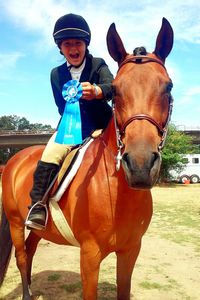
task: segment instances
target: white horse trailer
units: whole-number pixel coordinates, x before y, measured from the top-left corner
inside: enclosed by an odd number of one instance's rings
[[[188,182],[193,183],[199,183],[200,181],[200,154],[186,154],[188,155],[184,155],[184,157],[186,161],[186,163],[183,170],[179,173],[176,172],[172,170],[171,172],[170,172],[174,179],[179,182],[182,183]]]

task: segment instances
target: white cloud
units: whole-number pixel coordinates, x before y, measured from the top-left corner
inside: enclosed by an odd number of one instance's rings
[[[14,67],[19,59],[24,56],[23,54],[18,52],[13,52],[15,53],[10,53],[6,54],[0,53],[0,68],[4,69],[6,67]]]
[[[3,80],[8,79],[11,70],[13,70],[16,66],[16,65],[20,58],[22,58],[24,55],[22,53],[18,52],[15,52],[11,53],[0,53],[0,79]]]
[[[200,86],[196,86],[192,87],[188,90],[187,95],[191,97],[194,96],[198,96],[199,95],[200,97]]]
[[[117,66],[108,53],[106,43],[106,37],[107,31],[111,23],[115,22],[118,33],[121,37],[127,51],[131,53],[136,46],[145,46],[149,52],[154,50],[157,35],[161,26],[162,17],[166,17],[170,22],[174,30],[175,36],[175,40],[189,41],[195,43],[200,43],[199,33],[200,31],[200,2],[193,0],[181,0],[177,1],[171,0],[167,0],[159,6],[156,0],[141,0],[138,2],[131,0],[118,1],[102,0],[97,5],[96,1],[86,0],[25,0],[8,0],[2,3],[2,13],[9,19],[10,23],[16,26],[21,30],[30,32],[30,36],[35,37],[31,42],[33,46],[32,49],[35,53],[45,53],[55,47],[52,36],[53,29],[55,22],[60,16],[70,12],[80,14],[85,17],[92,31],[92,39],[90,47],[91,52],[96,56],[103,56],[113,72],[116,72]],[[177,82],[180,76],[175,76]],[[169,72],[172,78],[173,73]],[[173,65],[172,70],[176,69]]]
[[[192,86],[188,88],[184,93],[182,97],[178,100],[178,104],[180,105],[185,104],[194,104],[195,106],[196,100],[197,98],[199,102],[200,94],[200,86]],[[200,107],[199,105],[194,109],[197,109],[199,108],[200,111]]]
[[[118,30],[124,40],[129,52],[136,46],[141,45],[145,42],[145,46],[152,48],[148,50],[154,50],[154,45],[156,36],[161,24],[162,17],[166,17],[170,21],[174,28],[175,32],[175,38],[196,43],[200,42],[199,34],[200,30],[200,14],[198,13],[200,9],[200,3],[195,0],[181,0],[177,1],[171,0],[167,0],[159,6],[157,0],[141,0],[139,3],[131,0],[117,1],[110,2],[109,0],[103,0],[97,4],[95,1],[86,1],[82,0],[76,1],[64,0],[60,1],[52,0],[7,0],[2,5],[3,8],[10,20],[25,31],[37,31],[39,36],[43,37],[52,45],[52,33],[54,24],[57,18],[66,13],[71,12],[81,14],[87,19],[92,31],[94,45],[105,43],[105,36],[109,26],[113,22],[115,22]]]
[[[175,64],[177,63],[175,63],[170,60],[170,56],[169,55],[169,59],[167,59],[165,64],[170,78],[172,79],[174,86],[176,86],[180,85],[182,81],[181,80],[181,76],[182,78],[181,72],[177,65]]]
[[[107,31],[111,23],[114,22],[118,32],[121,37],[127,51],[131,53],[135,47],[144,45],[150,53],[154,48],[157,35],[161,26],[162,17],[167,18],[173,27],[175,37],[175,41],[181,41],[183,46],[188,42],[196,44],[200,44],[200,2],[196,0],[167,0],[158,5],[158,0],[143,0],[137,1],[131,0],[117,1],[104,0],[98,1],[86,0],[7,0],[2,3],[1,13],[12,26],[16,26],[21,31],[28,32],[32,38],[33,52],[42,52],[47,51],[55,46],[53,42],[52,33],[55,22],[60,16],[70,12],[80,14],[85,17],[92,31],[92,41],[90,47],[91,52],[96,56],[101,56],[105,59],[113,73],[115,74],[118,65],[109,56],[106,45],[106,37]],[[186,71],[181,73],[184,67],[184,60],[180,66],[180,62],[172,61],[172,56],[168,57],[166,64],[169,74],[174,83],[174,92],[178,91],[180,97],[175,98],[176,107],[182,103],[187,103],[193,101],[199,97],[199,87],[187,87],[188,81],[186,83],[183,75]],[[22,54],[16,52],[7,56],[0,56],[0,70],[15,66]]]

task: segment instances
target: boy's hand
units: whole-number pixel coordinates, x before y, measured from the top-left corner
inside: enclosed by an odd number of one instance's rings
[[[94,99],[99,98],[100,94],[102,94],[101,88],[99,86],[90,84],[90,82],[82,82],[81,85],[82,85],[83,93],[81,98],[86,100],[90,100]]]

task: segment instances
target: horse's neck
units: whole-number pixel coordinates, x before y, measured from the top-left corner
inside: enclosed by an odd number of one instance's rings
[[[109,148],[110,149],[114,152],[116,153],[117,151],[117,146],[116,131],[114,121],[114,119],[112,118],[104,132],[102,136],[104,141],[105,141],[105,143]]]
[[[106,166],[103,168],[105,171],[104,175],[105,181],[107,177],[109,189],[108,195],[110,195],[109,202],[113,208],[117,206],[117,204],[120,208],[122,204],[123,210],[127,208],[124,207],[124,195],[128,193],[130,195],[130,189],[126,181],[124,172],[121,161],[117,164],[116,158],[118,153],[118,148],[117,141],[115,124],[113,118],[104,132],[102,136],[103,146],[103,154],[100,163]]]
[[[118,153],[117,141],[115,124],[113,119],[112,118],[108,126],[105,130],[101,137],[101,139],[103,143],[105,159],[106,159],[108,169],[113,171],[116,170],[116,157]]]

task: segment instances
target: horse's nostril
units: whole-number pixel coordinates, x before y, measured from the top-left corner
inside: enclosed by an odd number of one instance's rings
[[[128,154],[127,152],[123,154],[122,158],[124,162],[129,163],[129,159]]]
[[[158,152],[153,152],[152,155],[151,163],[151,167],[153,167],[155,162],[156,162],[157,158],[158,160],[159,158],[160,157]]]
[[[131,166],[132,164],[129,157],[128,153],[127,152],[123,154],[122,159],[124,163],[128,169],[131,169]]]
[[[128,157],[128,153],[124,153],[122,157],[123,160],[126,161],[127,161]]]

